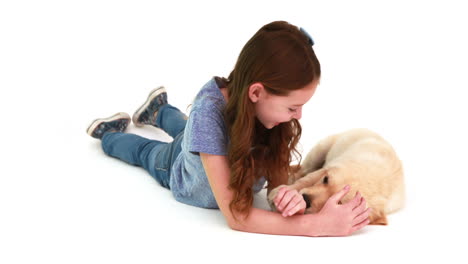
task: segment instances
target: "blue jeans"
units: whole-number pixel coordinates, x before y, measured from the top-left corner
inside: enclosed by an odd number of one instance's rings
[[[186,123],[185,115],[178,109],[168,104],[162,106],[157,113],[156,124],[153,124],[162,129],[175,139],[172,142],[168,143],[155,140],[151,140],[134,134],[117,132],[110,132],[105,134],[102,138],[102,146],[103,150],[107,155],[118,158],[128,163],[142,167],[148,171],[152,177],[156,179],[162,186],[169,189],[169,182],[172,165],[181,151],[181,144]]]

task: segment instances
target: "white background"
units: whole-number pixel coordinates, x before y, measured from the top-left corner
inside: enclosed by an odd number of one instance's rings
[[[466,164],[467,154],[466,102],[468,51],[466,6],[459,1],[272,1],[229,2],[212,1],[2,1],[0,5],[0,71],[2,132],[1,136],[2,170],[0,178],[0,263],[177,263],[181,262],[234,263],[305,263],[349,261],[353,263],[395,263],[402,261],[443,261],[447,263],[467,263],[463,238],[467,237],[466,194],[468,187]],[[144,170],[106,156],[100,148],[99,142],[85,134],[85,130],[93,119],[124,111],[131,115],[144,100],[151,89],[159,85],[166,85],[170,103],[184,111],[202,85],[215,75],[228,76],[243,45],[261,26],[275,20],[284,20],[304,28],[316,39],[314,48],[322,66],[322,80],[315,95],[305,107],[302,120],[303,130],[301,145],[304,155],[321,137],[353,127],[365,127],[380,133],[394,146],[404,163],[408,197],[405,209],[389,217],[390,226],[369,226],[352,236],[343,238],[311,238],[250,234],[230,230],[219,211],[196,208],[176,202],[169,191],[159,186]],[[132,125],[128,131],[161,140],[172,139],[156,128],[137,129]],[[256,197],[255,206],[266,208],[263,192]]]

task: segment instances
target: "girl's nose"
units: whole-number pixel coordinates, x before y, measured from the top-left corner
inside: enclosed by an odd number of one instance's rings
[[[294,114],[293,117],[294,118],[298,120],[302,117],[302,107],[299,107]]]

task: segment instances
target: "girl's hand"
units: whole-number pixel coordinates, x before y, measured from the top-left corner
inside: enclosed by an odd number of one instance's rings
[[[288,186],[285,186],[280,188],[276,196],[273,200],[275,204],[277,211],[281,212],[283,217],[291,216],[295,214],[304,214],[306,207],[306,203],[302,195],[296,190],[292,189]]]
[[[340,201],[349,191],[351,187],[347,186],[337,193],[330,197],[318,214],[322,218],[320,222],[320,235],[333,236],[344,236],[349,235],[369,224],[370,221],[368,217],[371,209],[366,207],[366,200],[357,192],[354,198],[346,204],[339,204]]]

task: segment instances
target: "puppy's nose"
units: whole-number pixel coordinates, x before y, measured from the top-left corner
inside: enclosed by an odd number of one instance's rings
[[[311,200],[309,196],[305,194],[302,194],[303,198],[306,203],[306,208],[310,208],[311,206]]]

